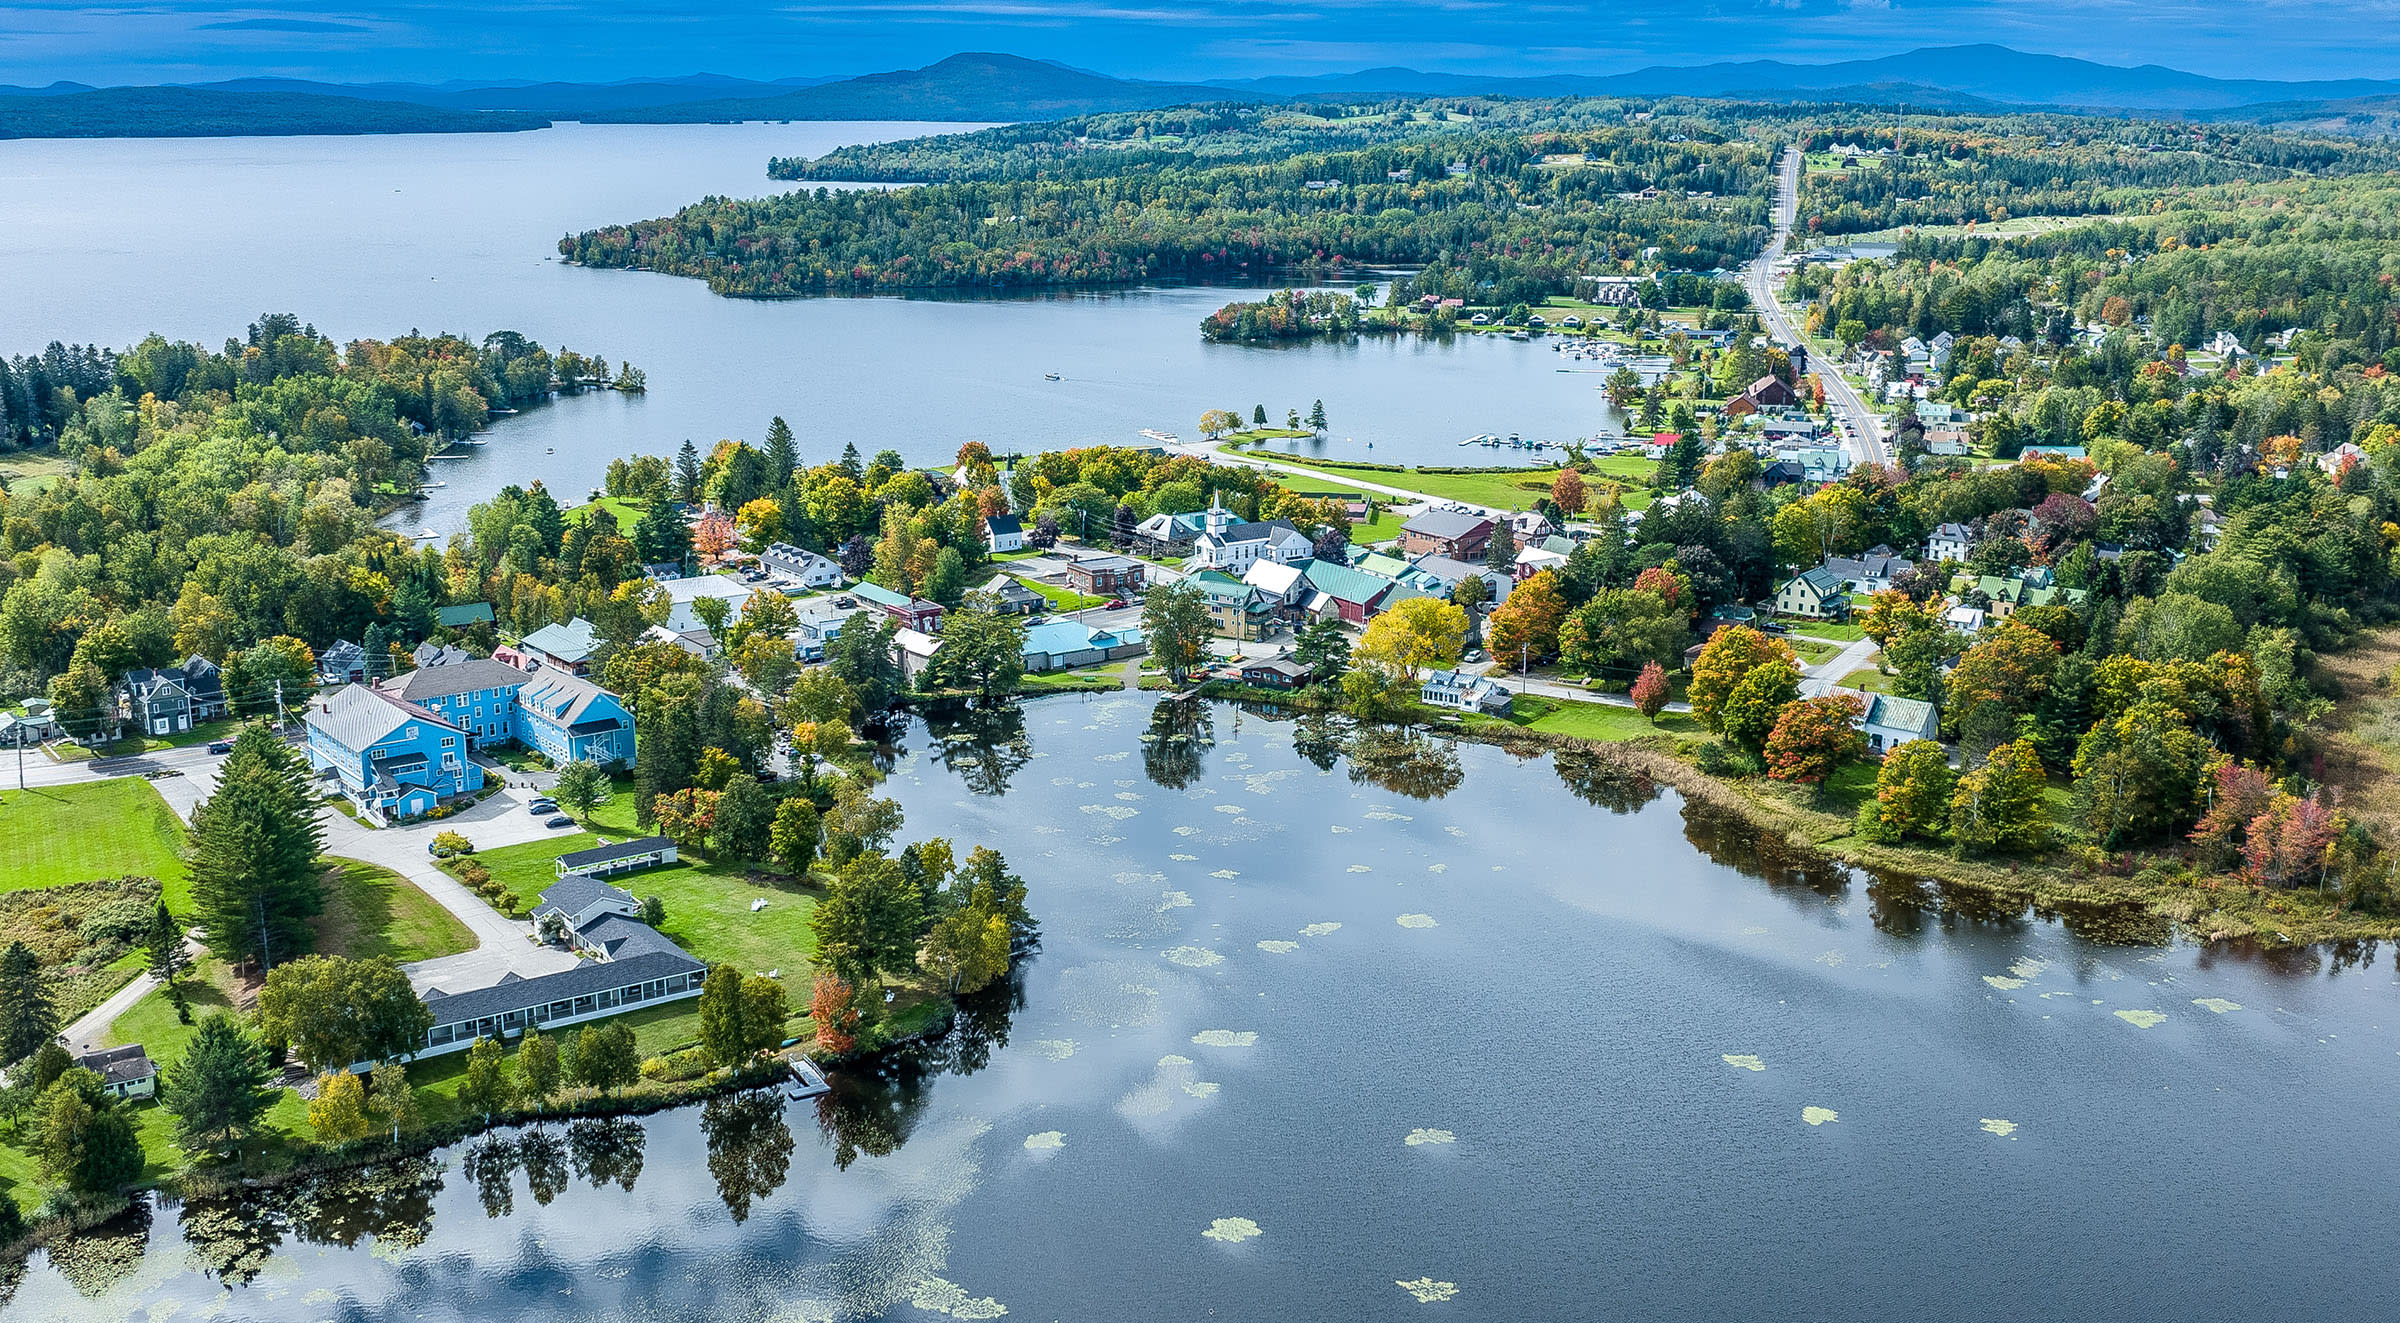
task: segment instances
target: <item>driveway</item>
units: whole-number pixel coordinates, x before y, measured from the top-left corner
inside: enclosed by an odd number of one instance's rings
[[[327,854],[376,863],[408,878],[464,923],[478,940],[475,950],[405,965],[413,986],[422,991],[430,986],[455,991],[491,986],[510,972],[526,978],[574,967],[578,959],[571,953],[533,943],[531,923],[505,917],[438,867],[428,851],[429,842],[442,831],[457,831],[481,851],[568,835],[542,826],[547,817],[526,812],[532,794],[514,784],[463,813],[440,821],[373,830],[330,808],[321,813]]]
[[[1809,697],[1822,696],[1837,685],[1841,679],[1854,671],[1871,666],[1878,649],[1871,639],[1862,638],[1848,644],[1823,663],[1802,666],[1801,693]]]

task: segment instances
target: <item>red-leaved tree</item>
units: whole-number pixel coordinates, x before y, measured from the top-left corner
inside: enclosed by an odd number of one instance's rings
[[[1646,718],[1655,723],[1669,700],[1670,685],[1664,670],[1657,661],[1646,662],[1631,688],[1630,696],[1634,705]]]
[[[853,1050],[860,1017],[854,1005],[854,990],[848,982],[830,973],[819,973],[814,981],[811,999],[811,1013],[815,1026],[818,1045],[829,1053],[842,1054]]]
[[[1769,776],[1773,779],[1819,786],[1842,766],[1861,757],[1865,749],[1864,735],[1856,724],[1863,714],[1863,702],[1851,694],[1832,694],[1790,702],[1781,711],[1763,749]]]

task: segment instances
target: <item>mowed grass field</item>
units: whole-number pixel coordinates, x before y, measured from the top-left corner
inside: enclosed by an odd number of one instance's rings
[[[149,781],[136,778],[116,779],[0,793],[0,892],[133,875],[152,876],[161,882],[168,905],[179,913],[188,909],[190,899],[181,852],[183,825]]]

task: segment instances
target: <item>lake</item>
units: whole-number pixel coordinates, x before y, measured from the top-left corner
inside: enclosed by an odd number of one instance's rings
[[[996,845],[1030,881],[1044,948],[942,1041],[847,1075],[823,1102],[727,1101],[630,1122],[500,1135],[388,1172],[246,1204],[163,1206],[32,1265],[8,1313],[28,1320],[161,1317],[511,1319],[1353,1318],[2003,1320],[2390,1317],[2361,1259],[2400,1208],[2380,1129],[2400,1080],[2391,961],[2370,949],[2256,954],[2139,942],[2096,915],[2069,924],[1789,857],[1598,763],[1425,739],[1349,748],[1338,728],[1213,705],[1181,718],[1150,695],[1051,697],[958,727],[911,725],[887,786],[909,817],[904,836]]]
[[[1004,452],[1139,440],[1146,427],[1191,436],[1203,410],[1265,405],[1275,420],[1324,400],[1331,439],[1295,452],[1393,462],[1498,463],[1501,452],[1456,445],[1477,432],[1565,441],[1606,426],[1599,373],[1564,373],[1548,345],[1469,335],[1438,341],[1391,337],[1280,347],[1206,345],[1197,328],[1208,312],[1258,291],[1177,286],[1013,299],[723,299],[694,279],[562,265],[554,245],[565,232],[659,216],[707,195],[761,195],[791,187],[765,178],[768,157],[960,128],[956,125],[821,123],[788,125],[566,126],[525,134],[0,142],[0,352],[33,353],[52,340],[127,346],[152,330],[216,346],[266,311],[293,311],[338,340],[441,330],[477,335],[504,328],[643,368],[647,396],[587,395],[501,423],[475,457],[432,466],[446,486],[404,523],[456,531],[466,507],[507,483],[543,479],[563,498],[580,500],[612,458],[731,437],[759,440],[771,415],[788,418],[810,462],[891,447],[912,463],[945,463],[967,439]]]

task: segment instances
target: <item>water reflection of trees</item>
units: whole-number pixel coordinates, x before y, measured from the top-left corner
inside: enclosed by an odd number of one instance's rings
[[[1554,770],[1567,789],[1585,802],[1619,815],[1632,814],[1655,800],[1661,791],[1651,776],[1602,750],[1569,748],[1557,751],[1553,757]]]
[[[730,1215],[737,1224],[747,1219],[753,1201],[773,1194],[787,1180],[794,1140],[784,1115],[782,1094],[774,1090],[757,1090],[713,1099],[703,1105],[701,1123],[707,1147],[707,1165]]]
[[[566,1143],[559,1135],[546,1127],[537,1127],[518,1137],[518,1162],[526,1174],[529,1191],[538,1205],[547,1206],[571,1185],[571,1174]]]
[[[388,1250],[407,1250],[422,1244],[429,1235],[435,1199],[443,1187],[441,1161],[430,1155],[411,1155],[360,1168],[327,1173],[279,1185],[186,1200],[180,1210],[179,1227],[197,1270],[229,1286],[252,1281],[288,1235],[304,1243],[353,1247],[370,1238]]]
[[[960,779],[972,794],[994,796],[1006,794],[1011,778],[1031,761],[1034,750],[1025,729],[1022,709],[1013,703],[991,708],[976,708],[963,703],[943,704],[929,711],[925,718],[928,732],[935,738],[928,756]]]
[[[1209,703],[1162,698],[1154,707],[1147,729],[1140,738],[1145,772],[1153,783],[1167,790],[1182,790],[1198,782],[1204,774],[1204,751],[1214,743],[1213,710]]]
[[[512,1212],[514,1199],[513,1176],[519,1164],[519,1149],[513,1139],[494,1132],[471,1144],[462,1157],[461,1172],[474,1188],[487,1218],[505,1217]]]
[[[643,1168],[647,1135],[646,1127],[628,1117],[579,1119],[568,1128],[567,1139],[575,1172],[597,1189],[611,1182],[630,1193]]]
[[[1464,772],[1454,741],[1402,726],[1368,725],[1355,730],[1348,743],[1348,775],[1354,784],[1370,784],[1412,799],[1428,801],[1444,798],[1463,782]]]
[[[1332,712],[1303,713],[1294,724],[1293,747],[1296,754],[1322,771],[1332,772],[1343,754],[1347,732],[1344,720]]]
[[[152,1222],[152,1209],[149,1200],[137,1197],[125,1211],[101,1223],[51,1243],[46,1250],[50,1266],[79,1294],[87,1298],[99,1298],[137,1270],[145,1254]]]

